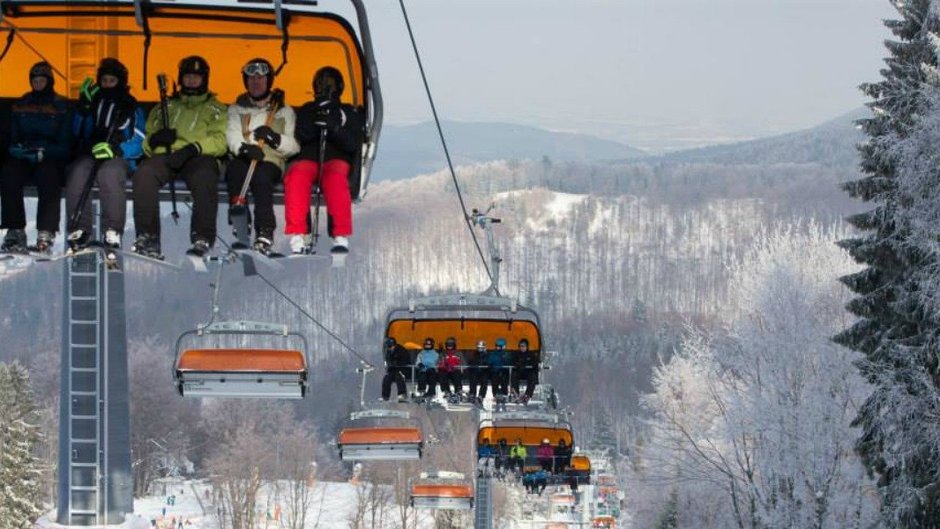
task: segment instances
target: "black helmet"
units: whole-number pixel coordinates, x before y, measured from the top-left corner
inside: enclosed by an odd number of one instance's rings
[[[115,58],[108,57],[102,59],[97,70],[97,83],[101,85],[101,80],[104,75],[110,75],[118,78],[118,83],[115,89],[126,90],[128,83],[128,71],[125,65]]]
[[[47,84],[43,92],[52,92],[54,87],[54,78],[53,71],[50,64],[45,61],[41,61],[34,64],[29,71],[29,77],[30,81],[36,77],[45,77],[47,80]]]
[[[267,77],[267,86],[263,95],[257,98],[252,97],[252,99],[261,100],[265,98],[269,95],[274,83],[274,69],[271,63],[267,60],[263,58],[253,58],[246,63],[242,68],[242,72],[243,84],[247,91],[247,84],[249,76],[261,75]],[[248,97],[251,97],[250,92]]]
[[[523,338],[519,340],[518,344],[520,347],[524,345],[527,347],[529,346],[529,342],[527,338]]]
[[[397,343],[395,339],[391,337],[387,337],[385,341],[385,347],[388,348],[394,347]]]
[[[435,343],[435,339],[431,337],[427,337],[424,341],[424,348],[428,349],[429,348],[433,348]]]
[[[448,337],[445,341],[445,347],[449,349],[457,348],[456,347],[456,339],[453,337]]]
[[[205,59],[199,56],[194,55],[184,58],[179,62],[178,71],[178,79],[181,86],[180,91],[185,95],[198,95],[205,94],[208,90],[210,69],[208,64]],[[202,82],[200,86],[194,89],[189,89],[183,86],[182,80],[185,74],[198,74],[202,76]]]
[[[316,99],[327,99],[339,101],[344,89],[344,82],[342,74],[335,67],[327,66],[318,70],[313,79],[313,92]]]

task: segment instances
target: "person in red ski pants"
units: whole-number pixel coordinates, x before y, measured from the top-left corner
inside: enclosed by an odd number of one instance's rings
[[[314,101],[304,104],[298,112],[295,134],[301,148],[296,160],[288,169],[284,177],[285,199],[285,233],[290,239],[291,252],[295,254],[312,253],[312,236],[309,221],[312,187],[318,183],[325,199],[328,218],[328,232],[333,241],[332,253],[348,253],[349,239],[353,232],[349,175],[355,156],[359,155],[364,136],[365,122],[361,108],[339,102],[345,85],[341,73],[333,67],[324,67],[317,71],[313,80]],[[323,167],[319,166],[322,159]]]

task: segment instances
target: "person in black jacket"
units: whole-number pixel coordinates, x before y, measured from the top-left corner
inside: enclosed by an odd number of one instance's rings
[[[315,100],[304,104],[298,111],[295,134],[301,150],[296,160],[288,169],[284,177],[286,234],[290,237],[291,251],[296,254],[312,253],[311,229],[308,223],[312,188],[320,174],[321,142],[325,140],[321,187],[325,199],[328,218],[328,233],[333,238],[333,253],[347,253],[349,244],[348,238],[352,233],[351,197],[348,178],[355,157],[359,155],[364,136],[365,119],[362,109],[339,102],[344,88],[343,75],[333,67],[324,67],[316,72],[313,82]]]
[[[407,399],[406,381],[410,372],[411,359],[410,354],[407,349],[397,343],[394,338],[388,337],[385,342],[384,357],[386,372],[382,381],[382,400],[389,401],[391,390],[391,385],[394,380],[396,386],[399,402]]]
[[[13,104],[12,111],[10,145],[7,159],[0,170],[0,228],[8,229],[0,251],[22,253],[27,252],[26,219],[23,190],[26,185],[34,185],[38,188],[37,237],[36,250],[41,253],[51,253],[60,218],[60,201],[65,165],[69,158],[71,146],[70,114],[67,99],[55,93],[53,72],[50,64],[44,61],[33,65],[29,72],[30,91]]]
[[[514,368],[512,376],[512,387],[515,394],[519,394],[521,380],[526,380],[526,388],[524,396],[522,398],[523,402],[527,402],[532,397],[535,387],[539,381],[538,373],[539,369],[539,357],[537,352],[529,350],[529,341],[525,338],[521,338],[518,343],[518,352],[515,357]]]

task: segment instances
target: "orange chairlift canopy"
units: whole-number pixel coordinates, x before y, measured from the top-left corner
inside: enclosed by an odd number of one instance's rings
[[[288,103],[296,106],[312,99],[311,81],[315,71],[324,66],[334,66],[345,76],[346,85],[342,100],[352,105],[366,106],[367,63],[353,28],[341,17],[326,13],[284,9],[283,28],[278,27],[275,13],[271,7],[230,3],[223,5],[113,1],[29,1],[3,0],[0,24],[0,51],[10,42],[6,55],[0,63],[0,97],[18,97],[29,90],[28,72],[31,65],[43,59],[48,60],[56,72],[57,90],[75,99],[85,77],[94,78],[98,62],[105,57],[116,57],[129,68],[132,93],[139,101],[155,102],[160,99],[154,76],[163,71],[171,79],[176,79],[180,58],[195,54],[203,56],[210,65],[210,91],[215,92],[223,103],[231,103],[244,90],[240,68],[252,57],[265,57],[277,67],[286,59],[275,83],[285,91]]]
[[[562,439],[568,447],[573,446],[573,436],[570,424],[566,421],[562,421],[552,414],[525,412],[515,413],[511,412],[496,415],[494,419],[481,421],[477,437],[477,446],[481,445],[484,439],[488,439],[491,444],[497,444],[500,439],[506,439],[508,444],[513,445],[517,439],[521,440],[523,445],[530,447],[538,446],[545,438],[555,447]]]

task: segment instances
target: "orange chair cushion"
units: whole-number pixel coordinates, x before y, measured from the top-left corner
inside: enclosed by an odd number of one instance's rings
[[[453,484],[449,485],[437,484],[420,484],[412,486],[412,497],[418,497],[461,498],[473,498],[473,493],[472,488],[468,485],[459,485]]]
[[[180,356],[177,368],[180,371],[221,372],[281,372],[300,373],[306,371],[306,362],[302,352],[295,350],[251,349],[194,349],[184,351]]]
[[[373,444],[413,444],[422,442],[422,434],[419,428],[413,427],[372,427],[368,428],[346,428],[341,431],[339,437],[339,444],[344,445]]]

